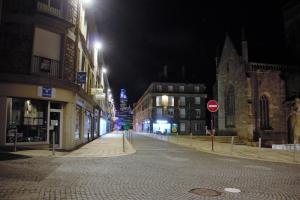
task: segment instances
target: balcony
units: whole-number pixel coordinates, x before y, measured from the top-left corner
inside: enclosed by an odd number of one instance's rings
[[[59,61],[42,57],[38,56],[33,56],[32,58],[31,69],[31,73],[33,74],[50,77],[53,78],[60,79],[61,77],[60,72]]]
[[[76,23],[76,12],[75,7],[66,1],[59,1],[58,3],[51,5],[51,2],[53,2],[53,0],[38,0],[37,3],[37,11],[43,13],[56,17],[73,25]]]

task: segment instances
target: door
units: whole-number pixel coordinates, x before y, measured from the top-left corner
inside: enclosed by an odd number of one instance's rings
[[[53,126],[53,130],[50,130],[49,141],[51,146],[53,143],[53,133],[55,138],[55,140],[54,138],[55,144],[55,148],[61,148],[61,126],[62,122],[61,121],[62,117],[61,115],[61,111],[50,111],[50,126]]]

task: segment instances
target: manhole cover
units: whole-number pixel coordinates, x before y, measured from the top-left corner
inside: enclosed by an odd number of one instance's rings
[[[197,188],[190,190],[191,193],[203,196],[217,196],[221,195],[221,192],[219,192],[215,190],[204,188]]]

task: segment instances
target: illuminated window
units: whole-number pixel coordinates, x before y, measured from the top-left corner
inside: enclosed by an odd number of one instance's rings
[[[162,96],[156,96],[156,106],[162,106]]]
[[[169,96],[168,99],[168,106],[174,106],[174,96]]]

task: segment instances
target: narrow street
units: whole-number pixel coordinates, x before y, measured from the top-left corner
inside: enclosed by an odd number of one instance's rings
[[[0,161],[0,199],[94,199],[115,200],[119,199],[156,200],[215,199],[261,199],[265,200],[286,199],[300,199],[300,165],[292,165],[223,157],[197,151],[139,135],[134,135],[133,146],[136,150],[135,154],[109,158],[81,157],[39,157],[4,160]],[[188,192],[194,188],[203,188],[212,189],[222,193],[215,197],[198,195]],[[233,193],[225,192],[225,188],[238,188],[241,193]]]

